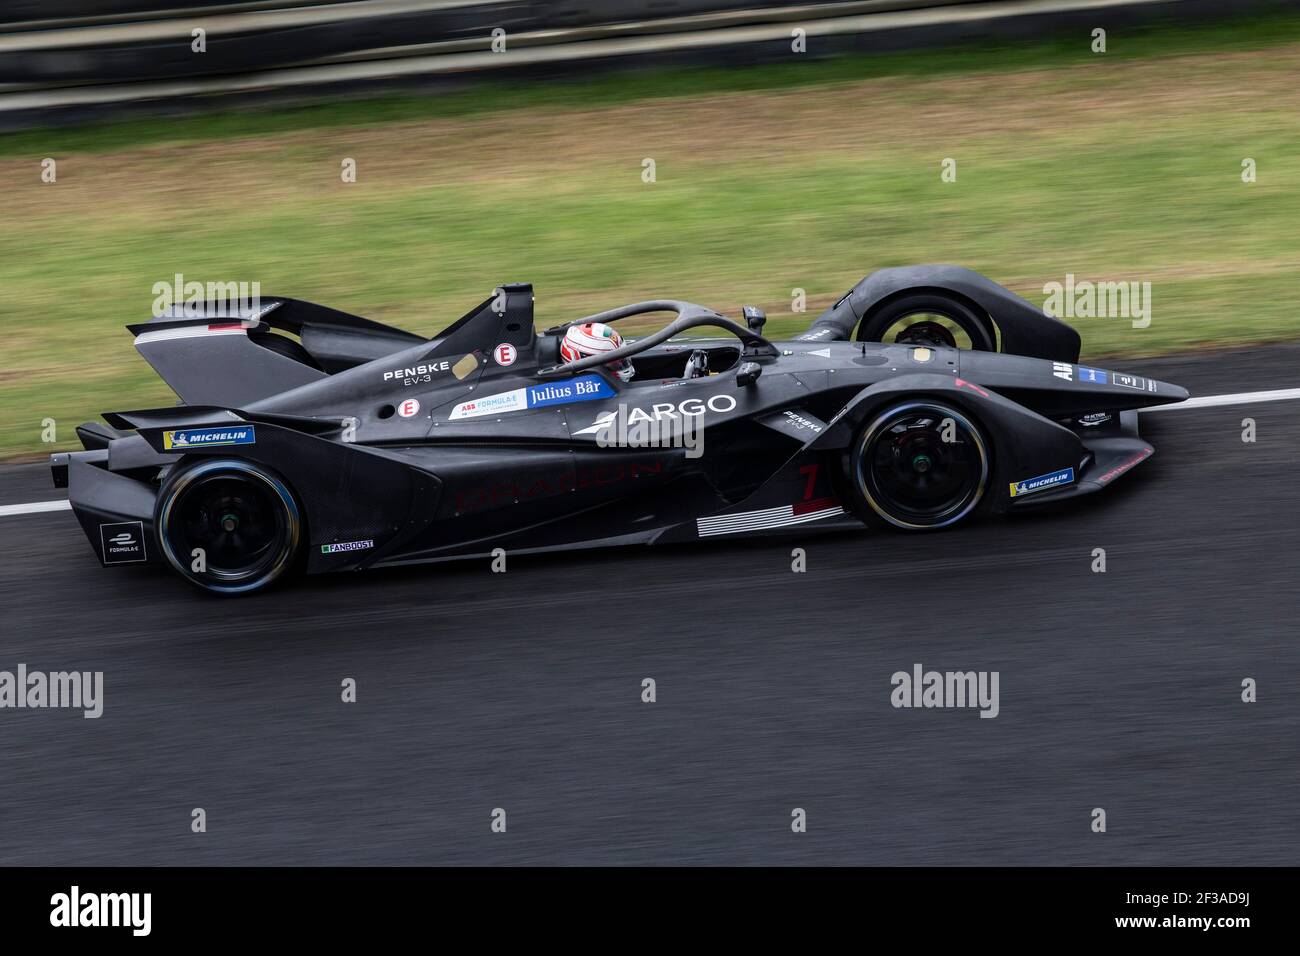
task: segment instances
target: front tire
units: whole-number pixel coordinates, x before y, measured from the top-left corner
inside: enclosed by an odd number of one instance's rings
[[[989,446],[979,426],[963,412],[938,402],[918,400],[885,407],[862,428],[849,450],[848,477],[856,510],[868,523],[911,531],[931,530],[952,526],[974,513],[986,497],[992,473]]]
[[[174,569],[186,579],[212,593],[228,595],[249,593],[272,585],[294,566],[305,538],[300,508],[287,484],[274,473],[254,463],[236,459],[205,459],[173,471],[160,491],[155,516],[155,526],[163,554]]]
[[[913,293],[890,301],[862,320],[857,330],[856,340],[940,347],[946,346],[971,350],[996,351],[996,338],[991,324],[964,300],[939,293]]]

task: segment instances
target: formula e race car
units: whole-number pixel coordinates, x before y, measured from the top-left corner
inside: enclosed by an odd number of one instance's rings
[[[791,341],[768,340],[761,310],[745,307],[743,325],[703,306],[675,300],[642,301],[536,332],[531,285],[507,284],[431,339],[303,301],[274,297],[245,307],[185,306],[131,328],[137,349],[181,398],[178,407],[112,413],[77,430],[85,451],[53,455],[52,468],[103,565],[162,562],[207,591],[229,594],[260,590],[299,568],[316,573],[483,556],[640,543],[661,544],[876,526],[913,532],[950,527],[980,512],[1001,512],[1101,491],[1154,452],[1138,433],[1136,408],[1183,401],[1186,390],[1154,379],[1077,364],[1081,340],[1075,330],[981,275],[952,265],[884,269],[866,277]],[[565,362],[559,348],[568,327],[663,312],[675,316],[661,328],[600,354]]]

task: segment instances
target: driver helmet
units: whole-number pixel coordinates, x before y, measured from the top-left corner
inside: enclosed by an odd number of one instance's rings
[[[623,342],[619,333],[611,327],[602,323],[586,323],[571,327],[567,330],[560,347],[561,358],[567,363],[614,350],[622,346]],[[631,361],[625,358],[606,364],[624,383],[630,381],[635,373]]]

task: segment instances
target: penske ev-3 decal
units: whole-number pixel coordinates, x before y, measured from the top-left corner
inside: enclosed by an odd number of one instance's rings
[[[400,380],[405,387],[420,384],[432,384],[434,376],[452,370],[452,362],[448,359],[423,363],[411,367],[386,371],[383,375],[383,381]]]
[[[616,394],[612,386],[600,375],[587,375],[568,380],[522,388],[483,397],[456,405],[449,416],[449,421],[548,406],[574,403],[612,397]]]
[[[1061,485],[1072,483],[1075,477],[1074,469],[1070,467],[1034,478],[1011,483],[1010,488],[1011,497],[1023,496]]]
[[[174,450],[201,447],[222,446],[252,444],[256,444],[255,426],[251,425],[229,426],[163,431],[164,450]]]

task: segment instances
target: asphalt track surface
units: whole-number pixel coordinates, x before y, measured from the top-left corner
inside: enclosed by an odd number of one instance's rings
[[[245,600],[210,599],[162,570],[100,569],[69,512],[0,518],[0,669],[104,670],[104,714],[98,721],[60,710],[0,710],[0,864],[1295,864],[1300,861],[1300,628],[1299,401],[1144,416],[1157,456],[1090,501],[931,536],[800,534],[784,543],[739,543],[511,559],[505,575],[482,564],[417,568],[313,580],[290,590]],[[1300,385],[1300,346],[1122,364],[1207,395]],[[892,709],[890,675],[920,662],[928,669],[1000,671],[1000,716],[981,720],[976,711]],[[38,466],[0,468],[0,504],[57,498]],[[791,547],[807,548],[808,572],[790,572]],[[342,678],[358,681],[358,703],[340,702]],[[190,832],[191,808],[207,810],[207,833]],[[1258,703],[1240,701],[1242,678],[1258,681]],[[657,680],[657,703],[641,703],[641,678]],[[793,807],[807,810],[808,832],[791,833]],[[1107,833],[1090,832],[1092,808],[1106,809]],[[489,831],[495,807],[507,810],[507,833]],[[1107,573],[1090,572],[1095,547],[1107,549]],[[1255,418],[1258,442],[1242,443],[1241,420]]]

